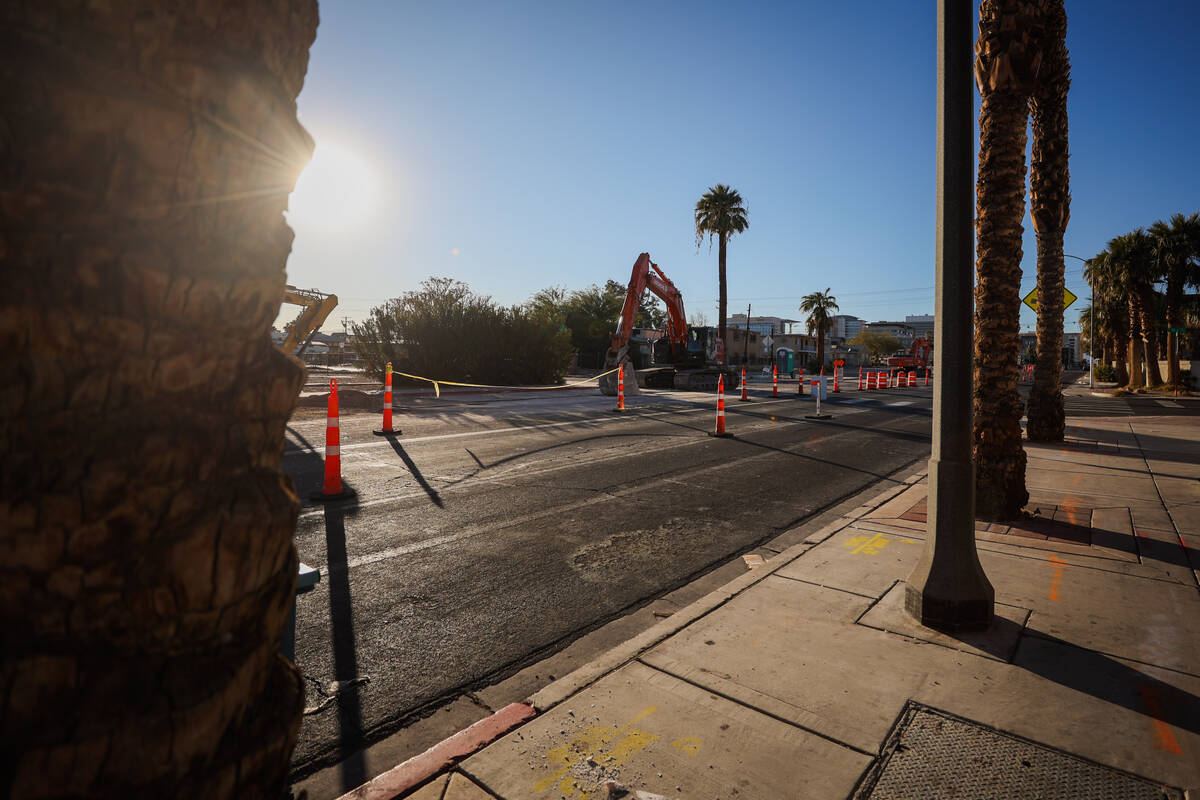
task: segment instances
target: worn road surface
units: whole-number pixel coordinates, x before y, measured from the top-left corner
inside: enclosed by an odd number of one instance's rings
[[[928,456],[931,411],[929,388],[843,394],[826,405],[834,419],[812,422],[813,398],[797,399],[792,381],[778,400],[756,385],[757,401],[743,404],[729,397],[727,423],[735,439],[712,439],[715,398],[694,393],[652,392],[629,399],[625,415],[613,414],[614,399],[583,390],[397,400],[396,424],[404,433],[393,441],[370,434],[381,423],[377,413],[342,413],[343,476],[359,495],[355,501],[320,507],[306,498],[320,486],[325,422],[321,409],[300,409],[290,427],[283,465],[304,501],[295,539],[302,562],[322,569],[321,583],[297,601],[296,659],[305,676],[308,708],[292,764],[300,771],[335,760],[417,712],[564,646],[576,637],[699,576],[903,466]]]

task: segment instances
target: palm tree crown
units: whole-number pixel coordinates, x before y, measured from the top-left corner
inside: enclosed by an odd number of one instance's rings
[[[830,294],[831,286],[823,292],[816,292],[803,296],[799,311],[810,314],[806,321],[808,332],[817,336],[817,367],[824,364],[824,335],[830,326],[831,320],[830,312],[840,310],[835,298]]]
[[[739,192],[724,184],[717,184],[704,194],[696,204],[694,211],[695,228],[698,248],[706,234],[711,242],[714,235],[718,240],[719,300],[719,334],[723,344],[726,337],[727,295],[726,255],[728,238],[744,231],[748,226],[747,212]]]

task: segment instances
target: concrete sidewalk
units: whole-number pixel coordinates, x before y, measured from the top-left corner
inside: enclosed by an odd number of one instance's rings
[[[1030,517],[1016,526],[976,524],[982,563],[996,591],[996,623],[984,634],[951,636],[920,627],[903,610],[903,584],[925,545],[926,486],[920,472],[721,589],[532,696],[526,722],[407,795],[422,800],[621,797],[714,798],[1200,798],[1200,428],[1192,417],[1073,420],[1064,444],[1027,444]],[[402,767],[352,792],[358,798],[396,797]]]

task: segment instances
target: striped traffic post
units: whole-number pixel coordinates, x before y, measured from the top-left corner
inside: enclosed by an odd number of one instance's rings
[[[777,365],[773,365],[773,373],[772,377],[773,383],[773,388],[772,397],[778,397],[778,370]]]
[[[724,438],[731,436],[725,429],[725,411],[724,388],[724,378],[721,374],[718,379],[717,396],[717,413],[716,418],[715,431],[709,432],[709,436]]]
[[[925,373],[925,377],[924,386],[930,386],[930,378],[931,368],[926,367]]]
[[[746,376],[746,370],[743,365],[741,372],[741,395],[739,399],[741,402],[745,402],[749,401]]]
[[[402,431],[393,428],[393,369],[390,361],[386,366],[383,412],[383,421],[381,429],[372,432],[376,435],[382,436],[397,435]]]
[[[327,411],[326,442],[324,464],[324,474],[322,492],[311,494],[311,499],[322,502],[342,499],[353,495],[353,491],[347,491],[343,485],[340,469],[340,432],[337,387],[336,379],[331,379]]]
[[[615,412],[623,412],[626,410],[624,398],[624,362],[621,362],[618,367],[617,392],[617,406],[612,410]]]
[[[859,391],[863,390],[864,386],[863,381],[864,369],[862,365],[860,365],[860,369],[858,379],[857,387]]]
[[[839,376],[840,374],[838,366],[834,364],[834,383],[832,391],[836,393],[840,393],[840,389]]]
[[[821,420],[830,419],[831,415],[822,413],[821,408],[821,386],[822,382],[820,378],[812,379],[812,392],[815,398],[816,406],[815,413],[810,415],[806,415],[806,419],[812,419]]]

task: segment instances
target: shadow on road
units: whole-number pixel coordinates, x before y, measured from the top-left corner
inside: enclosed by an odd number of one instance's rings
[[[349,791],[365,782],[369,778],[360,746],[363,738],[361,697],[356,638],[347,556],[345,518],[353,515],[357,508],[357,501],[349,503],[329,503],[324,508],[327,560],[327,578],[329,586],[331,629],[334,660],[334,679],[338,684],[337,705],[340,749],[345,757],[339,766],[342,791]]]
[[[407,453],[397,438],[388,436],[388,440],[391,446],[404,463],[409,471],[434,504],[440,508],[444,508],[444,504],[437,490],[430,486],[415,463]]]

